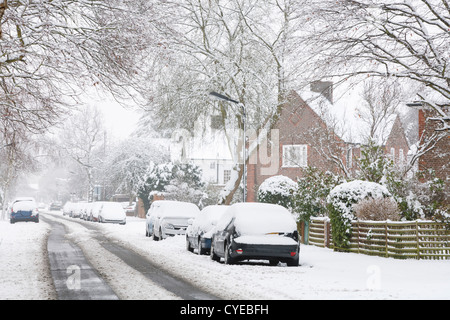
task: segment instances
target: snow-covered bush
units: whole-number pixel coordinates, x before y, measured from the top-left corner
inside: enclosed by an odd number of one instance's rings
[[[267,179],[261,184],[258,190],[257,197],[259,202],[277,204],[282,206],[288,209],[292,209],[292,200],[293,194],[297,187],[297,184],[291,179],[285,176],[279,175],[278,176],[274,176]]]
[[[307,167],[302,177],[298,179],[298,183],[296,191],[294,194],[293,205],[294,212],[296,212],[299,216],[299,220],[309,222],[311,217],[327,216],[326,199],[329,193],[334,187],[342,182],[341,177],[330,172],[324,172],[319,169],[311,167]]]
[[[148,210],[151,201],[154,195],[163,195],[166,199],[192,202],[197,204],[202,198],[204,194],[203,190],[205,185],[202,179],[202,172],[201,168],[193,164],[187,163],[175,163],[169,162],[156,165],[152,164],[149,166],[147,172],[142,176],[141,181],[138,186],[138,196],[143,200],[145,209]]]
[[[355,219],[354,210],[354,205],[365,199],[374,198],[382,198],[391,197],[391,195],[387,189],[387,188],[377,183],[359,180],[355,180],[341,184],[332,189],[327,198],[327,206],[332,227],[332,235],[335,247],[337,250],[348,248],[350,236],[351,236],[351,221]]]
[[[397,202],[392,198],[370,198],[359,201],[353,208],[356,218],[359,220],[384,221],[386,220],[397,221],[401,219],[400,211]]]

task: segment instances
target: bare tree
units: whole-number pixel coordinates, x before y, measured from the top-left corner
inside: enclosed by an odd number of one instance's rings
[[[76,98],[83,94],[85,87],[102,86],[119,98],[125,96],[137,98],[136,90],[140,90],[144,83],[139,76],[145,74],[141,68],[145,66],[149,53],[148,48],[152,43],[148,35],[151,31],[146,22],[153,2],[145,1],[113,0],[67,0],[55,1],[49,0],[37,1],[0,0],[0,117],[2,121],[2,127],[21,132],[41,132],[58,122],[68,109],[77,104]]]
[[[436,111],[437,115],[434,119],[439,122],[438,131],[448,131],[450,118],[447,110],[450,105],[450,75],[448,66],[450,47],[450,7],[447,0],[383,1],[375,0],[353,0],[333,1],[313,0],[309,6],[310,12],[307,18],[309,23],[305,26],[309,33],[309,37],[305,37],[304,48],[311,58],[309,65],[314,65],[325,76],[339,76],[343,82],[352,77],[362,75],[397,77],[404,86],[409,82],[423,86],[417,93],[418,102]]]
[[[93,106],[84,106],[80,111],[70,118],[62,130],[61,135],[61,146],[67,156],[74,161],[75,161],[85,174],[87,183],[86,190],[87,199],[91,201],[93,196],[94,182],[93,171],[98,162],[98,158],[95,157],[94,152],[97,147],[99,147],[103,139],[102,115],[98,108]]]
[[[372,77],[364,82],[363,92],[361,94],[364,105],[357,107],[358,114],[361,120],[368,125],[368,131],[365,138],[366,141],[375,141],[379,144],[383,144],[387,138],[386,134],[390,134],[385,129],[391,125],[399,111],[399,107],[404,100],[402,100],[402,89],[397,79],[377,78]]]
[[[300,48],[295,45],[301,20],[299,12],[303,7],[300,0],[266,1],[255,1],[222,0],[206,1],[183,0],[174,2],[166,1],[161,3],[160,11],[165,13],[165,18],[168,22],[162,30],[166,40],[160,45],[160,51],[166,53],[157,65],[159,76],[149,101],[150,110],[155,114],[161,123],[161,127],[181,128],[191,130],[194,126],[194,122],[202,115],[217,114],[221,116],[231,150],[236,163],[232,177],[223,192],[223,202],[229,203],[241,182],[244,161],[248,161],[248,156],[244,160],[239,152],[244,142],[242,130],[245,125],[241,106],[245,106],[247,128],[266,134],[277,119],[293,76],[300,76],[296,72],[296,61]],[[226,95],[241,103],[237,104],[225,102],[212,103],[207,95],[211,91],[216,91]],[[248,155],[256,148],[254,143],[250,148]],[[258,142],[264,139],[254,139]]]

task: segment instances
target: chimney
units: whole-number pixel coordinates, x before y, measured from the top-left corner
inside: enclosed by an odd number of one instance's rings
[[[318,80],[311,83],[310,87],[310,91],[322,94],[325,98],[327,98],[332,105],[333,103],[333,82],[329,81],[322,81]]]

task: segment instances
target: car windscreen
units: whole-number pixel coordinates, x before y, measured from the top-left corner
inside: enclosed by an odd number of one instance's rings
[[[256,211],[239,212],[236,216],[234,223],[237,232],[241,235],[261,235],[275,233],[293,233],[297,228],[295,220],[289,212],[279,210],[281,211],[264,211],[254,212]]]
[[[19,201],[14,203],[12,208],[14,212],[23,211],[32,211],[37,208],[35,201],[29,200],[22,200],[24,201]]]

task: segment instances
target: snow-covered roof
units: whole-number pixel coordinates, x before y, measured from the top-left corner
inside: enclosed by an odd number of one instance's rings
[[[365,143],[370,131],[369,124],[363,120],[364,113],[368,111],[368,104],[365,100],[362,95],[364,87],[363,83],[349,85],[341,84],[337,86],[333,86],[332,95],[332,101],[319,92],[313,92],[309,86],[297,92],[300,96],[311,108],[318,115],[323,119],[328,126],[334,130],[337,135],[341,137],[344,141],[354,143]],[[396,113],[386,117],[380,125],[377,134],[377,143],[383,146],[391,131],[396,117],[399,116],[408,138],[410,145],[417,140],[417,111],[406,107],[406,100],[404,105],[400,105]]]

